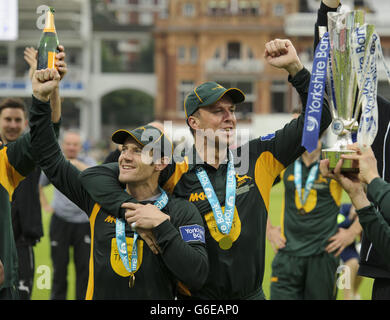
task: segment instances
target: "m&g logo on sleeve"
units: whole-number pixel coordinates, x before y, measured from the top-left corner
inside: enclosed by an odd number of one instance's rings
[[[205,243],[205,230],[202,226],[196,225],[192,225],[188,226],[183,226],[179,227],[180,232],[182,239],[186,242],[199,241],[203,243]]]

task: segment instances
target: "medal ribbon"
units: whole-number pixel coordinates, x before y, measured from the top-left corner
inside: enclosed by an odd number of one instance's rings
[[[311,77],[310,82],[307,102],[305,110],[305,118],[302,139],[302,145],[309,153],[313,151],[317,148],[321,119],[322,107],[327,79],[327,70],[330,47],[329,36],[328,32],[326,32],[317,46],[315,52]]]
[[[137,268],[138,258],[138,247],[137,242],[138,238],[138,234],[135,230],[134,232],[132,250],[131,257],[131,261],[129,265],[129,259],[128,255],[126,239],[125,234],[125,220],[117,218],[116,221],[116,234],[117,246],[120,257],[127,271],[133,274]],[[165,191],[160,187],[161,194],[158,199],[153,203],[160,211],[164,208],[168,202],[168,197]]]
[[[303,207],[307,200],[309,193],[312,188],[317,175],[318,170],[319,166],[319,163],[316,163],[310,170],[305,185],[305,189],[303,199],[302,196],[302,164],[300,159],[297,159],[294,163],[294,181],[296,190],[297,190],[302,207]]]
[[[236,183],[234,163],[233,158],[233,153],[229,150],[230,159],[229,159],[227,171],[226,191],[225,204],[225,211],[223,212],[217,196],[215,192],[207,174],[203,167],[196,168],[196,174],[201,184],[210,205],[212,209],[215,220],[217,224],[218,229],[222,234],[226,235],[230,233],[231,228],[233,220],[235,204],[236,190]]]

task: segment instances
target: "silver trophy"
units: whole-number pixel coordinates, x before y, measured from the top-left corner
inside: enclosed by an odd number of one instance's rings
[[[337,135],[337,140],[334,146],[328,149],[322,149],[322,159],[329,159],[329,168],[334,169],[342,154],[355,152],[347,149],[347,145],[352,144],[352,134],[357,132],[359,127],[358,122],[358,117],[362,107],[360,90],[358,88],[364,73],[364,68],[369,64],[365,63],[370,55],[368,48],[374,29],[373,25],[368,25],[364,23],[364,11],[352,11],[350,12],[340,13],[334,12],[328,13],[328,27],[330,46],[330,55],[326,86],[328,98],[333,120],[331,126],[333,133]],[[351,160],[344,160],[342,168],[342,172],[357,172],[358,168],[354,166]],[[362,39],[357,39],[357,28],[363,29]],[[357,52],[363,52],[359,57],[355,56]],[[355,49],[358,43],[360,45],[359,50]],[[320,36],[325,31],[320,29]],[[358,61],[361,65],[357,66]]]

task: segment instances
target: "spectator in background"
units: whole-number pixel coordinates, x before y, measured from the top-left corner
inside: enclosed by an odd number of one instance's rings
[[[358,293],[359,286],[361,282],[362,278],[357,275],[359,264],[360,258],[359,253],[356,247],[359,243],[355,240],[342,251],[340,255],[341,261],[343,265],[347,267],[348,275],[350,276],[349,281],[350,287],[346,287],[343,289],[344,293],[344,300],[360,300],[360,296]],[[357,215],[356,211],[354,207],[351,203],[345,203],[340,206],[340,212],[337,218],[338,220],[338,227],[345,229],[349,228],[357,219]]]
[[[43,172],[40,181],[40,187],[41,203],[44,210],[49,213],[53,214],[50,225],[51,256],[54,270],[51,299],[56,300],[62,300],[66,299],[67,289],[67,273],[69,261],[69,249],[73,246],[73,254],[76,272],[76,299],[80,300],[85,298],[88,279],[88,271],[90,248],[90,233],[89,220],[87,215],[64,195],[56,189],[54,191],[54,198],[51,206],[43,191],[43,187],[51,184]],[[82,148],[81,138],[79,133],[75,131],[65,131],[62,142],[62,149],[65,156],[71,163],[81,171],[90,166],[96,165],[96,161],[89,157],[81,157],[80,152]]]
[[[39,190],[38,185],[41,171],[39,167],[36,167],[19,185],[15,190],[12,197],[11,213],[14,237],[16,243],[19,265],[19,282],[18,284],[19,298],[25,300],[30,300],[33,286],[35,263],[33,247],[40,239],[43,235],[43,230],[41,218],[41,208],[39,198]],[[0,140],[5,144],[14,141],[23,134],[27,126],[26,107],[23,100],[14,98],[6,98],[0,104]]]

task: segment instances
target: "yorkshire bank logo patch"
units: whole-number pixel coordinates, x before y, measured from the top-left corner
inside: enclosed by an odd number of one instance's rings
[[[225,235],[220,232],[217,226],[216,220],[215,220],[213,212],[211,211],[205,215],[205,219],[209,230],[211,235],[215,241],[219,242]],[[235,207],[233,220],[231,229],[229,235],[228,235],[230,239],[231,239],[233,243],[237,240],[241,232],[241,222],[238,213],[237,208]],[[222,205],[222,209],[223,213],[225,211],[225,207],[223,206]]]
[[[191,225],[189,226],[180,226],[179,229],[182,239],[186,242],[201,241],[199,242],[205,243],[205,230],[202,226],[196,225]]]
[[[130,276],[130,272],[126,269],[120,257],[118,250],[116,238],[112,238],[111,244],[111,248],[110,261],[112,269],[119,275],[123,277],[128,277]],[[143,255],[143,248],[144,242],[140,239],[137,241],[138,245],[138,255],[136,272],[138,271],[142,263]],[[127,250],[129,257],[129,261],[131,261],[131,255],[133,242],[133,238],[127,237],[126,236]]]

